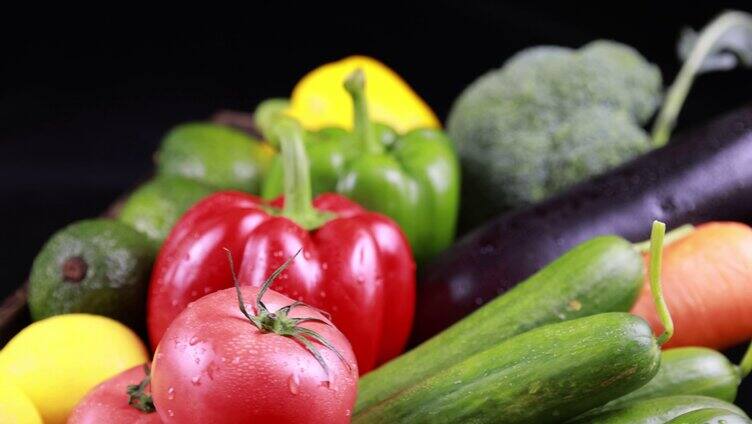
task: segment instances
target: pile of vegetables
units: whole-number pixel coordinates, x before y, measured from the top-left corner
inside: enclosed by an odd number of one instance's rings
[[[527,48],[471,85],[455,102],[445,134],[436,116],[396,73],[374,59],[357,56],[320,67],[302,78],[289,97],[265,100],[253,112],[253,134],[215,122],[188,122],[169,131],[155,156],[156,175],[131,192],[114,217],[78,221],[54,234],[33,262],[27,299],[33,321],[0,350],[0,422],[41,423],[423,423],[751,423],[747,413],[733,404],[741,381],[752,371],[752,346],[737,365],[719,351],[752,340],[752,228],[743,223],[752,213],[752,106],[743,107],[666,144],[695,74],[752,62],[752,15],[727,11],[700,33],[683,37],[684,68],[665,94],[659,71],[633,48],[601,39],[578,49],[548,46]],[[454,242],[460,208],[467,222],[505,212]],[[643,129],[654,118],[652,135]]]

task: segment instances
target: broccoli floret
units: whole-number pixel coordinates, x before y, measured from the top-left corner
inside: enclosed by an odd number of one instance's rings
[[[485,199],[471,207],[488,209],[486,215],[526,205],[541,200],[593,175],[601,173],[626,161],[650,148],[649,139],[641,127],[654,113],[661,98],[661,78],[659,70],[643,58],[633,48],[611,41],[595,41],[577,50],[553,46],[532,47],[515,54],[499,69],[490,71],[476,80],[456,100],[448,118],[448,131],[456,144],[463,164],[465,194]]]

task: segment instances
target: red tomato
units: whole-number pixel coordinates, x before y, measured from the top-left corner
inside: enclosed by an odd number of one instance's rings
[[[212,293],[190,304],[170,325],[156,350],[152,372],[152,389],[154,402],[158,412],[165,423],[297,423],[348,423],[356,397],[358,371],[354,355],[347,339],[319,310],[303,305],[292,308],[289,318],[314,318],[323,322],[304,322],[297,326],[319,333],[341,355],[317,342],[311,342],[322,358],[329,372],[301,342],[274,332],[262,332],[244,316],[239,308],[236,290],[232,288]],[[295,302],[282,294],[269,290],[263,296],[263,303],[276,317],[283,314],[279,309]],[[245,286],[241,290],[249,314],[260,314],[255,300],[260,288]]]
[[[139,365],[123,372],[96,386],[76,405],[68,419],[67,424],[99,424],[103,423],[114,424],[157,424],[162,422],[157,413],[145,413],[129,405],[129,397],[126,390],[129,385],[137,385],[145,378],[144,365]]]

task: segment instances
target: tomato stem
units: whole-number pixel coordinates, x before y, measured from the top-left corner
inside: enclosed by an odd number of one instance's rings
[[[345,90],[350,94],[353,105],[353,114],[354,120],[353,127],[353,131],[360,143],[362,153],[375,154],[382,153],[384,149],[382,144],[378,140],[374,126],[369,117],[365,93],[365,76],[363,70],[358,68],[347,77],[344,83]]]
[[[262,284],[256,296],[256,314],[252,315],[247,311],[235,269],[232,254],[228,248],[224,248],[228,259],[241,313],[262,333],[273,333],[285,337],[292,338],[302,345],[317,361],[323,369],[328,379],[330,375],[328,365],[316,346],[312,342],[312,340],[322,345],[335,353],[342,362],[350,369],[350,365],[338,350],[325,338],[313,330],[300,326],[300,324],[312,322],[331,325],[328,321],[313,317],[295,318],[288,315],[296,306],[309,306],[300,301],[296,301],[271,313],[261,299],[275,280],[292,262],[302,250],[300,249],[273,272]]]
[[[665,232],[665,224],[657,220],[653,222],[651,233],[650,256],[650,265],[649,274],[651,291],[656,308],[661,322],[664,328],[664,332],[657,339],[658,344],[662,345],[669,341],[673,335],[674,331],[674,325],[663,294],[661,280],[662,258],[662,254]]]
[[[151,376],[148,364],[144,364],[144,368],[145,376],[138,385],[127,385],[126,394],[128,394],[128,404],[132,407],[144,413],[154,413],[156,410],[153,402],[152,395],[146,392],[146,388],[150,385]]]

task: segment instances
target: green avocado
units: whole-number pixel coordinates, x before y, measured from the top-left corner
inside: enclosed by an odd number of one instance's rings
[[[180,177],[170,176],[158,176],[138,187],[129,197],[121,209],[118,219],[146,235],[156,252],[167,237],[173,226],[186,210],[201,199],[216,190],[200,182]]]
[[[140,329],[143,324],[147,286],[154,257],[148,238],[120,221],[106,219],[94,219],[76,222],[59,231],[50,238],[35,259],[31,271],[28,300],[31,316],[35,320],[66,313],[88,313],[107,316],[118,320],[136,329]]]
[[[196,180],[219,189],[232,189],[255,193],[259,192],[262,179],[276,153],[273,148],[240,131],[226,126],[211,123],[195,122],[178,125],[166,135],[156,155],[157,171],[160,175],[180,176]]]

